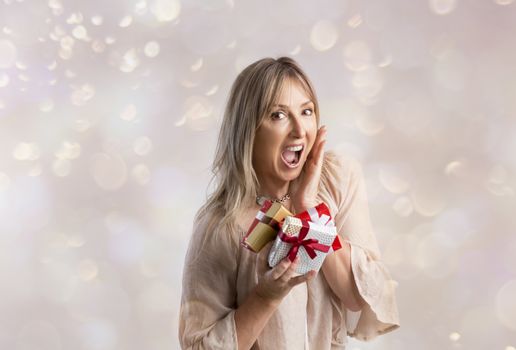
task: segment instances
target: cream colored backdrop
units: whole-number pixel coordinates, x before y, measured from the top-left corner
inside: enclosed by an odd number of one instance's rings
[[[298,60],[312,78],[321,101],[322,119],[329,129],[328,147],[355,156],[364,166],[373,224],[386,262],[397,282],[402,328],[370,343],[350,342],[350,349],[487,349],[514,350],[516,346],[516,41],[516,4],[511,0],[348,1],[342,0],[295,1],[181,0],[0,0],[0,348],[31,350],[78,349],[177,350],[177,323],[183,260],[195,212],[205,198],[214,146],[228,90],[237,73],[249,63],[266,56],[290,55]]]

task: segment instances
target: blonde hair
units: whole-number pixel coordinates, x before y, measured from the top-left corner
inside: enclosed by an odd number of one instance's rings
[[[288,57],[281,57],[277,59],[269,58],[263,58],[246,67],[237,77],[231,88],[224,114],[212,169],[215,182],[215,189],[209,196],[206,202],[199,210],[196,216],[196,221],[206,220],[204,228],[208,234],[220,231],[236,232],[236,213],[248,200],[256,197],[259,183],[252,164],[253,147],[256,131],[265,117],[270,114],[286,82],[292,79],[301,85],[314,104],[314,112],[319,126],[319,107],[314,87],[309,79],[297,62]],[[215,230],[215,228],[225,228],[222,230]]]

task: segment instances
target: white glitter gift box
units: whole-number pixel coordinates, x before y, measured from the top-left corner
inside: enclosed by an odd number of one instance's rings
[[[328,221],[326,225],[301,219],[297,217],[287,216],[283,221],[282,226],[270,251],[268,258],[269,265],[272,267],[276,266],[280,261],[288,255],[290,260],[293,261],[297,255],[300,259],[296,271],[298,274],[304,274],[311,270],[318,271],[321,267],[327,254],[336,249],[332,249],[332,245],[338,240],[336,229],[332,221]]]

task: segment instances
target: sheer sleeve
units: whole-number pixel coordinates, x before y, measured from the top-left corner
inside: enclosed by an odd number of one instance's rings
[[[179,338],[182,349],[237,349],[237,338],[234,318],[236,293],[237,250],[232,244],[229,233],[221,232],[217,235],[206,231],[205,226],[199,224],[194,230],[189,245],[184,264],[181,302],[179,318]],[[204,235],[208,235],[203,245]]]
[[[362,310],[355,312],[346,309],[342,314],[347,330],[347,334],[360,340],[370,340],[381,334],[391,331],[399,327],[399,318],[395,295],[396,282],[392,279],[386,267],[382,261],[376,238],[371,225],[365,183],[360,163],[352,158],[339,158],[340,171],[349,174],[341,178],[340,185],[338,199],[338,211],[335,216],[335,220],[338,232],[344,242],[348,242],[351,247],[351,265],[356,285],[361,296],[366,302]]]

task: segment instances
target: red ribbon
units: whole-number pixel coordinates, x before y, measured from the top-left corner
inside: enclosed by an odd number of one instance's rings
[[[327,215],[331,218],[330,210],[324,202],[318,204],[315,208],[318,213],[319,216],[326,215]],[[342,245],[339,238],[339,235],[337,235],[334,240],[332,244],[333,251],[336,251],[342,248]],[[303,212],[296,215],[294,216],[306,221],[311,221],[311,219],[310,215],[307,211],[303,211]],[[281,226],[282,222],[281,224],[280,222],[280,228]]]
[[[330,247],[320,243],[317,239],[304,239],[308,233],[309,229],[309,225],[307,221],[302,221],[302,226],[298,236],[290,236],[284,233],[282,230],[278,233],[281,240],[292,245],[288,253],[289,260],[293,262],[298,253],[299,247],[303,246],[312,260],[317,256],[315,250],[321,251],[325,253],[329,251]]]
[[[271,217],[267,216],[266,214],[269,209],[272,205],[272,203],[270,200],[266,200],[259,211],[263,213],[262,219],[255,218],[252,223],[247,232],[246,237],[252,232],[259,222],[263,223],[270,226],[272,228],[276,231],[280,229],[280,223]]]
[[[331,214],[329,209],[325,203],[323,202],[322,202],[313,208],[317,210],[318,216],[327,215],[331,220]],[[295,215],[295,216],[303,220],[308,221],[312,221],[312,219],[309,214],[308,210],[307,210]]]

